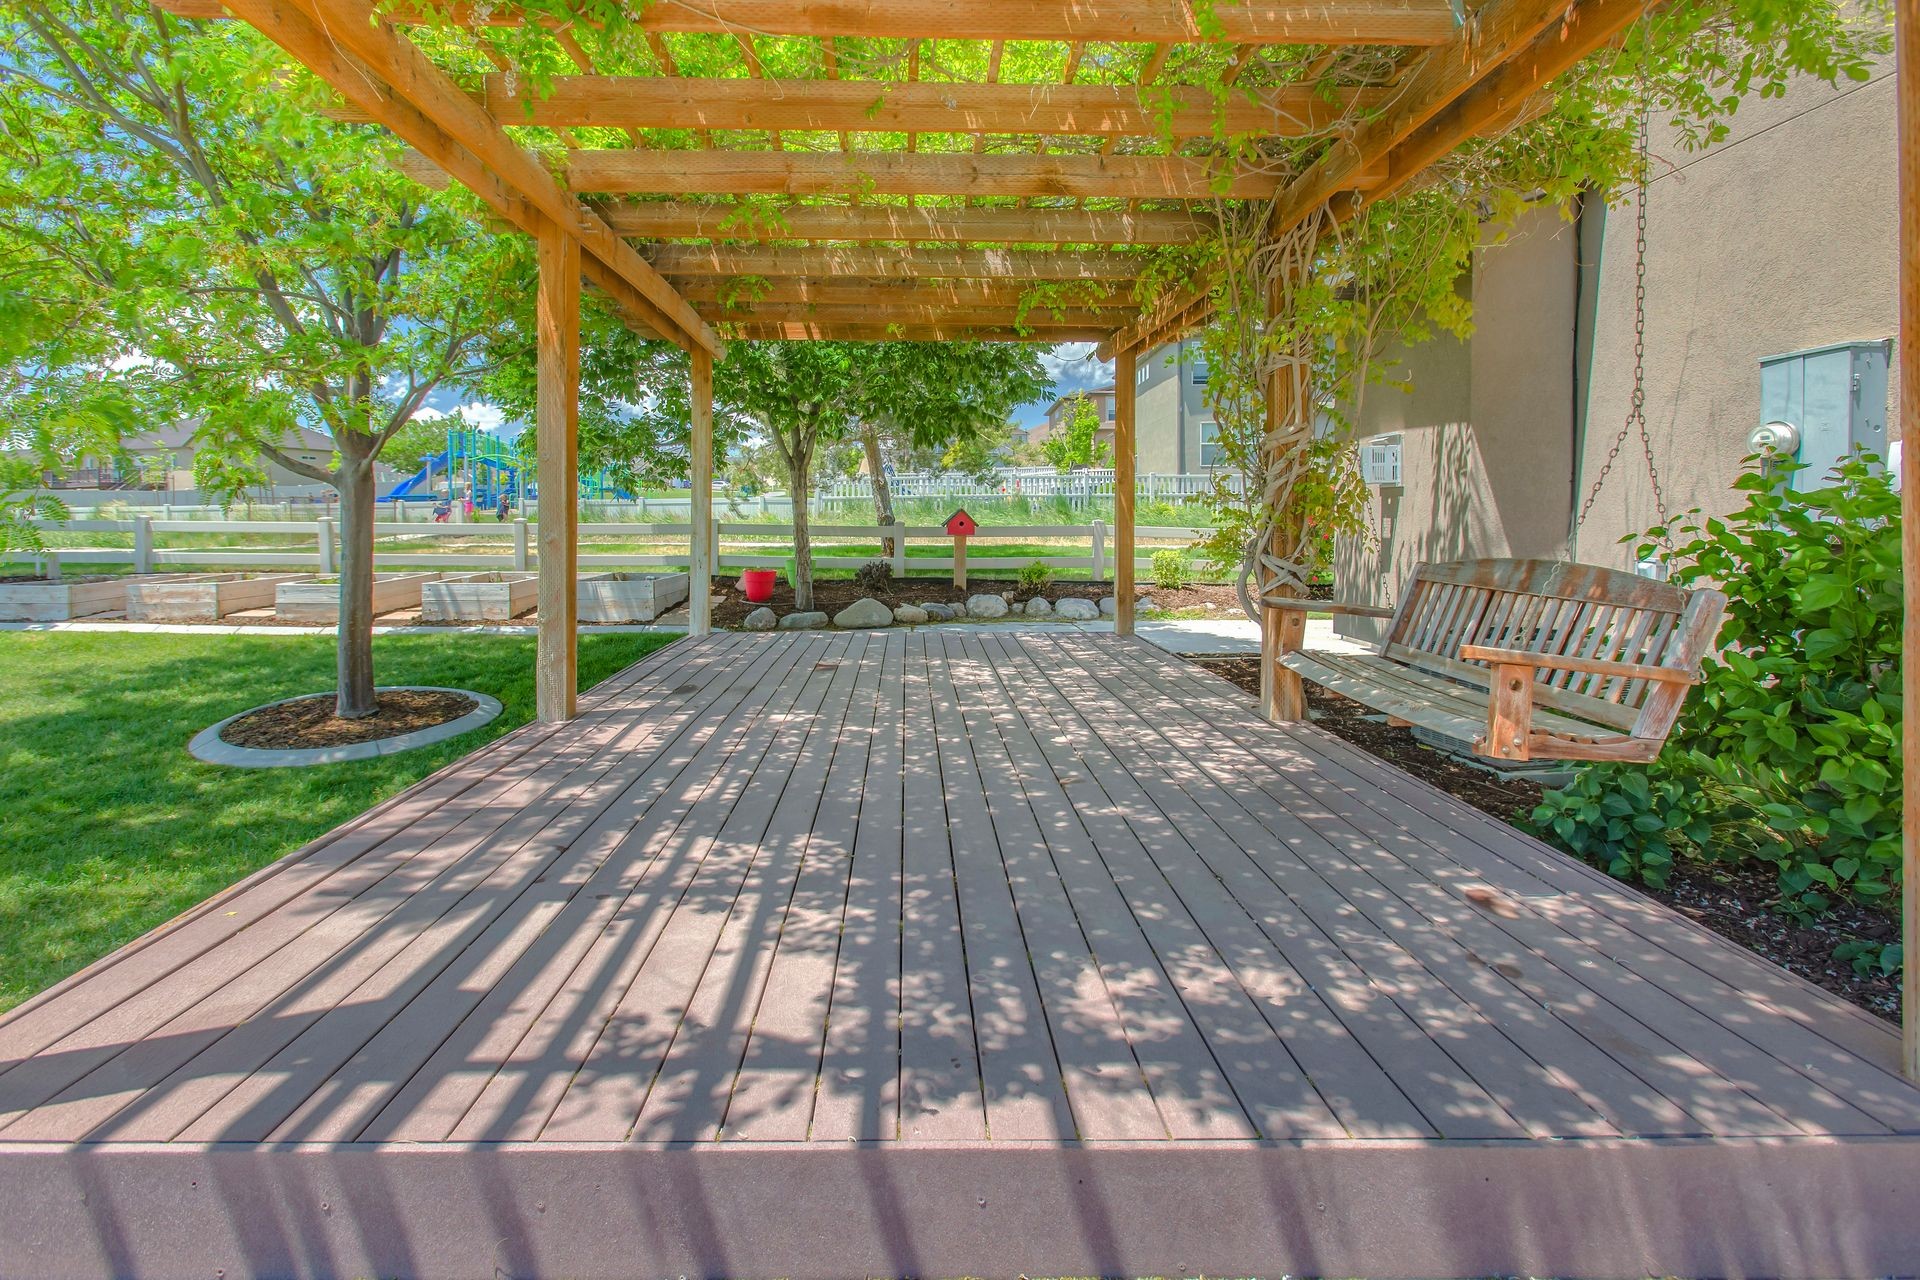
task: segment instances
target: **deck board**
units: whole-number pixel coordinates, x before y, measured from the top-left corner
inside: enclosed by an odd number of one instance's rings
[[[1630,1271],[1867,1266],[1882,1232],[1913,1233],[1901,1214],[1822,1236],[1781,1225],[1826,1194],[1866,1196],[1881,1165],[1920,1160],[1920,1093],[1897,1077],[1893,1029],[1542,845],[1309,725],[1271,726],[1226,682],[1134,639],[934,627],[910,632],[724,635],[669,646],[583,697],[578,721],[511,733],[0,1019],[0,1178],[17,1196],[63,1185],[69,1166],[22,1181],[23,1160],[97,1159],[73,1178],[142,1181],[177,1166],[231,1202],[198,1228],[248,1237],[252,1188],[327,1183],[309,1156],[480,1159],[471,1196],[411,1171],[393,1192],[427,1215],[552,1205],[532,1154],[590,1162],[591,1203],[630,1184],[649,1232],[634,1269],[757,1269],[685,1241],[792,1241],[787,1208],[819,1195],[826,1219],[858,1200],[850,1267],[911,1273],[975,1262],[973,1213],[1004,1215],[1031,1239],[1064,1241],[1055,1271],[1147,1273],[1210,1257],[1230,1271],[1265,1261],[1206,1249],[1241,1235],[1365,1245],[1371,1229],[1302,1217],[1293,1204],[1412,1176],[1463,1189],[1407,1240],[1463,1215],[1494,1224],[1449,1255],[1480,1271],[1559,1270],[1526,1178],[1498,1175],[1540,1155],[1567,1197],[1598,1204],[1631,1185],[1654,1217],[1760,1152],[1770,1176],[1710,1205],[1741,1225],[1703,1236],[1679,1216],[1659,1249],[1617,1241]],[[1088,1246],[1135,1236],[1172,1196],[1210,1229],[1172,1256]],[[376,1249],[348,1247],[364,1272],[427,1274],[418,1243]],[[1385,1253],[1288,1253],[1291,1270],[1383,1271]],[[266,1270],[310,1231],[295,1216],[240,1269]],[[574,1230],[544,1269],[588,1275],[592,1233]],[[142,1271],[140,1227],[93,1271]],[[628,1167],[620,1152],[720,1161]],[[240,1176],[212,1157],[267,1161]],[[995,1200],[1005,1178],[1031,1206]],[[1156,1171],[1134,1188],[1135,1153]]]

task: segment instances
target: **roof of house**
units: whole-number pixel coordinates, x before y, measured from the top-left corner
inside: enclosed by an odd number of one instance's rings
[[[201,425],[199,421],[190,419],[131,434],[123,440],[122,447],[129,452],[152,450],[177,450],[193,446],[195,436]],[[296,427],[275,443],[284,450],[310,451],[331,454],[336,448],[333,438],[322,432],[303,427]]]

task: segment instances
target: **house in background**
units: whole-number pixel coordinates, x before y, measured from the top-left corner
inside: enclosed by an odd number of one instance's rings
[[[1656,121],[1647,211],[1645,398],[1648,431],[1668,510],[1726,513],[1740,504],[1732,489],[1757,428],[1777,418],[1797,419],[1800,459],[1822,473],[1853,443],[1888,453],[1887,425],[1899,393],[1887,340],[1898,331],[1896,177],[1884,159],[1895,152],[1895,76],[1891,56],[1865,82],[1796,81],[1781,98],[1749,98],[1732,119],[1730,136],[1704,151],[1686,151]],[[1630,570],[1639,568],[1630,539],[1657,522],[1652,483],[1637,431],[1622,441],[1588,520],[1576,529],[1577,513],[1607,464],[1629,412],[1633,391],[1635,214],[1630,197],[1618,207],[1592,196],[1568,210],[1539,208],[1476,254],[1470,281],[1475,330],[1467,342],[1444,338],[1391,353],[1411,389],[1368,388],[1355,415],[1358,436],[1374,462],[1368,537],[1342,539],[1336,551],[1336,596],[1388,605],[1416,563],[1466,557],[1565,557]],[[1371,640],[1380,624],[1342,616],[1342,632]],[[1141,470],[1159,469],[1147,460],[1144,399]]]
[[[118,460],[90,459],[88,465],[62,476],[48,476],[49,487],[142,488],[169,491],[191,491],[195,489],[194,469],[200,443],[194,438],[200,424],[189,420],[125,436]],[[330,467],[337,449],[330,435],[303,427],[292,430],[279,444],[280,450],[295,460],[323,468]],[[318,482],[262,456],[258,460],[269,486],[312,486]],[[381,484],[391,483],[398,476],[389,465],[376,463],[376,480]]]
[[[1027,436],[1029,442],[1038,444],[1064,430],[1070,418],[1074,403],[1083,396],[1094,404],[1101,425],[1096,431],[1096,442],[1105,445],[1110,449],[1114,438],[1115,396],[1113,386],[1093,388],[1056,399],[1049,407],[1044,420],[1028,429]]]
[[[1217,442],[1214,416],[1206,401],[1208,370],[1197,341],[1182,340],[1159,348],[1135,361],[1137,469],[1144,474],[1196,474],[1225,464]]]

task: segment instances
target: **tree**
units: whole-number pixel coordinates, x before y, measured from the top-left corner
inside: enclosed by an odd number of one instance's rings
[[[375,461],[438,385],[476,373],[476,339],[493,321],[489,304],[529,279],[529,253],[480,230],[469,197],[426,191],[393,168],[400,144],[380,129],[328,120],[327,93],[244,23],[181,22],[152,7],[97,0],[6,4],[0,44],[0,223],[28,253],[11,270],[86,301],[73,315],[93,341],[65,343],[36,358],[76,376],[105,351],[141,357],[138,377],[119,379],[148,418],[194,420],[204,482],[235,491],[257,475],[260,456],[339,491],[342,523],[337,713],[358,718],[375,709],[371,635]],[[281,446],[297,425],[321,426],[339,451],[328,468],[300,462]]]
[[[1111,461],[1111,447],[1096,438],[1102,424],[1097,406],[1086,393],[1077,393],[1069,399],[1070,406],[1066,423],[1042,442],[1042,451],[1048,462],[1063,474],[1075,466],[1109,465]]]
[[[1013,443],[1015,424],[1008,419],[949,443],[941,455],[938,464],[941,470],[961,473],[984,483],[991,477],[994,470],[1014,456],[1015,450]]]

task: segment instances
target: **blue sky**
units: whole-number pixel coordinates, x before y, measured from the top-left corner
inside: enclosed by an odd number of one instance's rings
[[[1080,391],[1111,384],[1113,377],[1113,363],[1096,360],[1093,353],[1097,344],[1090,342],[1056,344],[1041,354],[1042,365],[1053,378],[1054,394],[1016,410],[1012,417],[1023,426],[1031,426],[1043,420],[1047,409],[1054,399]],[[498,409],[484,402],[467,400],[461,390],[442,387],[430,397],[420,416],[432,417],[460,410],[470,424],[511,437],[518,435],[524,424],[506,422]]]

